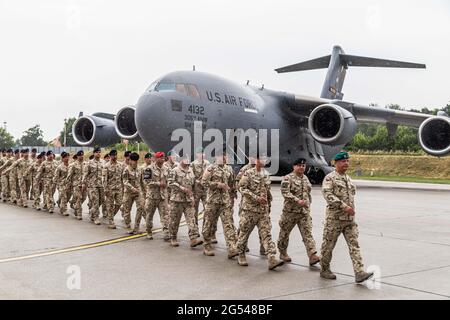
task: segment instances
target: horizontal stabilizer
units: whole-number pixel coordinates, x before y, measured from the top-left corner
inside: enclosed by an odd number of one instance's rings
[[[348,66],[359,67],[374,67],[397,68],[426,68],[426,64],[422,64],[407,62],[391,60],[381,59],[368,57],[356,56],[352,55],[340,54],[339,56],[342,63]]]
[[[319,69],[328,68],[331,56],[332,55],[329,55],[303,62],[276,69],[275,70],[276,72],[281,73],[300,71],[311,70]]]

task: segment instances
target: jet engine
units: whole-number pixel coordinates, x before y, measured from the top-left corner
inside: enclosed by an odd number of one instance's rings
[[[88,116],[82,116],[75,121],[72,128],[73,137],[76,143],[82,146],[102,146],[104,147],[115,144],[120,142],[120,138],[117,134],[115,130],[113,116],[109,117],[110,115],[103,117],[104,114],[99,113]]]
[[[450,118],[446,116],[436,116],[427,119],[423,121],[419,128],[418,132],[418,136],[419,142],[423,150],[427,153],[434,156],[445,156],[450,154]]]
[[[310,114],[308,124],[310,132],[314,139],[320,143],[330,145],[343,145],[351,141],[356,132],[357,127],[357,123],[352,113],[339,106],[332,104],[324,104],[315,108]]]
[[[121,138],[129,140],[141,140],[136,126],[135,119],[135,110],[136,110],[134,106],[126,106],[119,110],[115,118],[115,128],[116,132]]]

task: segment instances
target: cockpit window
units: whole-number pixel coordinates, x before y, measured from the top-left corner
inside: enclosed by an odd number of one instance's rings
[[[176,91],[181,92],[179,93],[187,94],[185,85],[183,84],[181,84],[177,83],[176,86]]]
[[[156,86],[158,83],[158,81],[154,81],[148,88],[147,91],[154,91]]]
[[[196,98],[200,98],[200,96],[196,86],[192,84],[187,84],[186,86],[188,95]]]
[[[155,88],[155,91],[175,91],[175,83],[167,82],[159,82]]]

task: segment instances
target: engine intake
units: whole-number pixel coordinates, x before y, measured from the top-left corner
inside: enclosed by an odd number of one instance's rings
[[[443,116],[437,116],[426,119],[419,128],[418,135],[419,142],[424,151],[429,154],[435,156],[444,156],[450,154],[450,118]]]
[[[320,143],[330,145],[344,145],[351,141],[357,130],[357,123],[352,113],[339,106],[332,104],[324,104],[315,108],[310,114],[308,123],[310,132],[314,139]]]
[[[115,128],[116,132],[121,138],[129,140],[141,140],[136,126],[135,119],[135,110],[136,110],[134,106],[127,106],[119,110],[115,118]]]
[[[114,128],[114,121],[111,119],[104,118],[92,115],[90,116],[83,116],[77,119],[72,127],[72,131],[74,139],[76,143],[82,146],[109,146],[114,144],[120,142],[120,138],[117,134]]]

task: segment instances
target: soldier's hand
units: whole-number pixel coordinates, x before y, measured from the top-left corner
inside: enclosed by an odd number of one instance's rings
[[[167,186],[165,182],[160,182],[160,187],[162,188],[166,188],[166,186]]]
[[[298,200],[298,202],[297,202],[300,207],[306,207],[306,201],[304,200]]]
[[[83,185],[82,187],[82,191],[83,193],[86,192],[86,185]]]
[[[355,212],[353,208],[348,206],[348,208],[347,206],[344,210],[347,214],[351,215],[355,215]]]
[[[267,199],[264,197],[258,197],[257,202],[261,204],[267,204]]]

